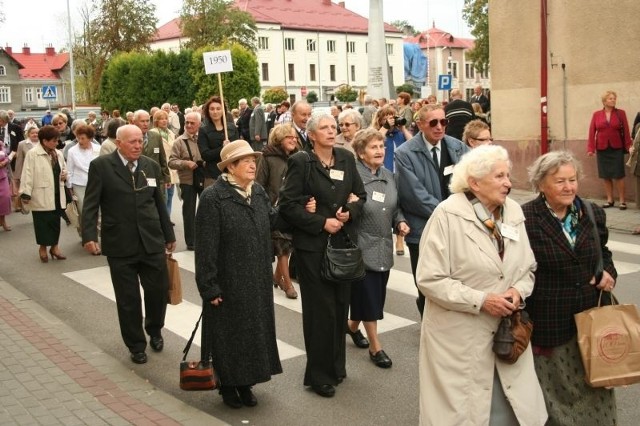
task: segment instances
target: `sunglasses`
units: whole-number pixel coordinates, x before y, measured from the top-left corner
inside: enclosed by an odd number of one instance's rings
[[[439,124],[443,127],[447,126],[449,122],[449,120],[445,118],[446,119],[433,119],[427,122],[430,127],[435,127]]]

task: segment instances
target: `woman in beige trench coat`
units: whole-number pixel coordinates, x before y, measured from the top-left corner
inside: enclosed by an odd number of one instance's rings
[[[493,336],[501,317],[510,314],[532,292],[535,261],[524,226],[524,218],[520,205],[507,197],[511,186],[509,175],[511,165],[506,150],[498,146],[485,145],[465,154],[454,169],[451,184],[452,195],[437,207],[427,224],[421,240],[417,275],[418,287],[427,299],[422,325],[419,364],[420,390],[420,425],[544,425],[547,417],[543,396],[535,373],[530,345],[514,365],[498,360],[492,351]],[[497,226],[496,231],[489,230],[492,224]]]

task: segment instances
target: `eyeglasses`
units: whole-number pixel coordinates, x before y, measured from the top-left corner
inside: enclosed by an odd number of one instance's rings
[[[339,124],[340,127],[348,127],[356,124],[354,123],[350,123],[344,122]]]
[[[449,122],[449,120],[445,118],[446,119],[433,119],[427,122],[430,127],[435,127],[439,124],[443,127],[447,126]]]
[[[297,136],[289,135],[288,135],[283,138],[285,139],[289,139],[298,140]]]
[[[473,137],[471,138],[477,141],[484,142],[493,142],[493,139],[491,137],[485,138],[479,138]]]
[[[144,182],[145,182],[144,186],[140,187],[136,187],[136,175],[135,173],[131,173],[132,183],[132,185],[134,192],[138,192],[143,190],[149,187],[148,184],[148,180],[144,171],[141,168],[140,172],[144,178]]]

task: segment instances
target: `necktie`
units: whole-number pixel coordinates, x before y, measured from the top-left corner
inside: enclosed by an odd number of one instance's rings
[[[143,148],[146,149],[148,144],[148,135],[146,134],[144,135],[143,144]]]
[[[127,166],[130,172],[131,173],[133,174],[134,173],[135,165],[133,162],[129,161],[127,164]]]
[[[438,171],[440,168],[440,167],[437,154],[437,148],[435,147],[434,146],[431,150],[431,151],[436,168]]]

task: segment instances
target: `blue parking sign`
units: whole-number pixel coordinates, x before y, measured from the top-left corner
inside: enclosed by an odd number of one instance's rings
[[[452,86],[452,76],[448,74],[438,75],[438,90],[451,90]]]

